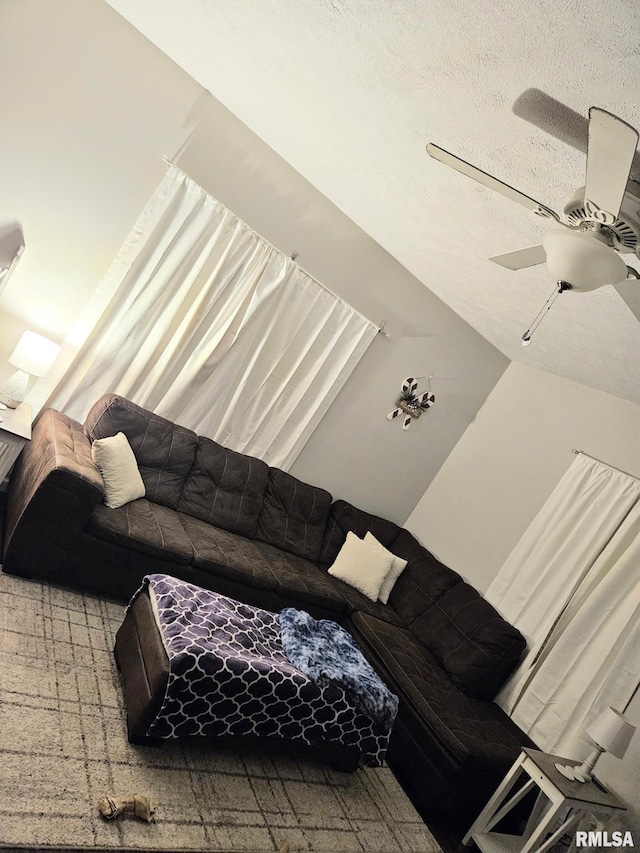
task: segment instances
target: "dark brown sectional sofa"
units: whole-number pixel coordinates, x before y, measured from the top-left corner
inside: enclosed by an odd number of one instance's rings
[[[468,817],[475,816],[524,746],[535,746],[491,700],[523,654],[525,640],[468,583],[436,559],[404,528],[360,509],[255,458],[236,453],[110,393],[95,403],[83,425],[54,410],[43,411],[34,428],[32,439],[19,458],[9,484],[3,571],[21,576],[75,584],[126,600],[139,588],[143,575],[161,571],[272,611],[290,605],[341,623],[353,633],[367,657],[401,700],[387,759],[419,809]],[[390,551],[408,561],[386,605],[374,602],[328,572],[350,530],[362,538],[368,530]],[[91,456],[91,441],[124,431],[134,452],[146,488],[146,496],[115,510],[104,506],[102,478]]]

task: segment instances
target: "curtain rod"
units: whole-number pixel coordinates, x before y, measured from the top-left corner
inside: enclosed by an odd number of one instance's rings
[[[625,475],[633,479],[640,481],[640,477],[637,477],[621,469],[614,466],[609,463],[595,457],[579,449],[572,449],[572,453],[576,455],[583,455],[609,468]]]

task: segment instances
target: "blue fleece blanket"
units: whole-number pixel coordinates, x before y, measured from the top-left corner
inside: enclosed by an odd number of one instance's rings
[[[286,656],[298,668],[319,685],[333,680],[342,686],[356,706],[376,722],[386,726],[391,730],[398,709],[398,697],[390,691],[370,665],[349,633],[335,622],[328,620],[316,620],[306,612],[287,607],[279,613],[282,642]]]

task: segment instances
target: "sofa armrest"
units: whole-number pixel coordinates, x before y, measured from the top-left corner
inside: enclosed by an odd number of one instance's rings
[[[27,443],[16,463],[9,482],[3,568],[7,572],[28,577],[38,577],[46,567],[46,576],[55,576],[56,569],[75,542],[90,516],[104,495],[102,478],[91,456],[91,445],[80,424],[60,412],[50,409],[42,413],[33,429],[31,441]]]

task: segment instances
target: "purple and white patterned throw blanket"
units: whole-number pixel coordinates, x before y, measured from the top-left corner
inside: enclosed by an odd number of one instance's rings
[[[149,736],[165,739],[194,735],[218,736],[233,735],[271,736],[300,741],[311,745],[325,741],[334,741],[360,749],[362,765],[381,766],[385,757],[393,721],[374,719],[354,702],[352,692],[333,680],[316,682],[292,663],[284,652],[278,614],[241,603],[230,598],[163,574],[146,575],[132,601],[148,587],[161,636],[169,658],[170,674],[162,707],[148,732]]]

